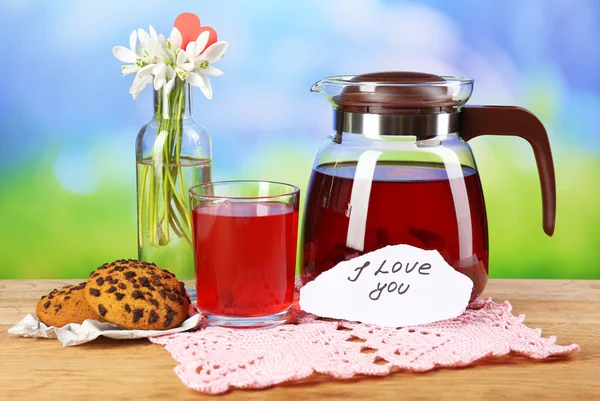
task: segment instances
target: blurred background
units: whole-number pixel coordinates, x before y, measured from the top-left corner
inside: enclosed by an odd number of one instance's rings
[[[391,70],[407,70],[472,77],[476,82],[471,104],[521,105],[537,114],[548,129],[555,159],[558,191],[557,227],[552,239],[543,234],[539,183],[533,155],[527,143],[517,138],[482,137],[472,141],[484,187],[490,230],[490,271],[491,277],[600,278],[600,139],[596,117],[600,108],[600,2],[592,0],[465,0],[449,1],[322,0],[116,1],[0,0],[0,33],[4,43],[0,74],[0,278],[82,278],[101,263],[136,256],[135,171],[134,143],[137,132],[152,116],[150,87],[134,102],[128,92],[132,77],[121,77],[120,62],[111,55],[113,45],[128,45],[130,31],[152,24],[159,33],[169,34],[175,17],[184,10],[194,12],[230,44],[226,57],[218,65],[226,75],[213,79],[214,99],[208,102],[197,89],[194,95],[194,116],[212,133],[214,179],[258,178],[291,182],[305,189],[316,152],[327,136],[331,125],[331,109],[324,97],[308,92],[314,82],[327,76]]]

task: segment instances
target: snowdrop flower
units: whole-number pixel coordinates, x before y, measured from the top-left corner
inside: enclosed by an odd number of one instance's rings
[[[164,49],[159,40],[159,38],[156,32],[152,26],[149,26],[150,34],[142,29],[138,29],[138,36],[144,50],[143,56],[145,57],[144,61],[149,64],[155,64],[164,59],[168,58],[168,54],[164,50]]]
[[[193,70],[193,64],[189,62],[186,52],[180,49],[182,38],[178,28],[173,28],[171,35],[164,43],[164,49],[168,57],[164,59],[162,63],[157,64],[152,73],[155,77],[154,84],[155,91],[163,88],[168,95],[174,84],[174,80],[177,75],[184,82],[187,78],[189,71]]]
[[[204,32],[198,36],[197,41],[189,43],[186,50],[189,59],[196,69],[207,75],[216,76],[220,76],[223,74],[221,70],[211,66],[210,64],[220,60],[223,56],[227,48],[228,43],[224,41],[219,41],[206,48],[209,37],[209,32]]]
[[[190,72],[194,69],[194,65],[189,60],[187,53],[183,49],[178,49],[176,53],[177,54],[175,66],[174,70],[177,75],[182,81],[186,81],[189,77]]]
[[[119,46],[113,47],[113,53],[117,59],[125,63],[131,63],[122,67],[123,76],[138,72],[145,67],[151,64],[155,64],[163,58],[167,56],[162,48],[160,44],[160,40],[154,29],[150,26],[151,35],[142,29],[132,32],[130,36],[130,48]],[[137,39],[139,38],[141,45],[137,48]]]
[[[207,31],[200,34],[196,40],[189,43],[185,50],[181,48],[182,36],[178,28],[173,28],[169,38],[157,34],[153,27],[149,25],[149,33],[142,29],[132,32],[130,36],[130,47],[118,46],[113,48],[114,57],[127,64],[122,67],[123,75],[137,74],[129,90],[135,100],[141,92],[147,85],[152,83],[155,90],[163,89],[163,95],[168,100],[167,96],[173,88],[177,78],[192,85],[199,87],[208,100],[212,98],[212,87],[208,76],[219,76],[224,73],[211,65],[222,58],[228,46],[226,41],[218,41],[206,48],[211,33]],[[140,44],[136,44],[139,38]]]
[[[159,63],[153,68],[152,73],[154,76],[154,89],[157,90],[164,88],[166,95],[170,92],[174,84],[174,80],[177,75],[183,82],[187,80],[189,72],[193,70],[193,65],[188,60],[186,52],[180,49],[177,49],[176,54],[177,54],[175,63],[166,58],[163,62]]]
[[[181,48],[182,40],[182,36],[179,30],[174,27],[171,32],[170,37],[164,41],[163,46],[168,55],[170,59],[174,60],[176,57],[176,51]]]
[[[223,74],[221,70],[212,66],[211,64],[221,59],[228,47],[228,43],[224,41],[218,41],[205,49],[207,43],[209,38],[209,32],[203,32],[195,42],[190,42],[186,48],[186,52],[189,61],[193,66],[193,71],[188,74],[187,78],[187,82],[195,86],[199,87],[204,94],[208,99],[212,99],[212,87],[208,76],[219,76]]]
[[[135,73],[140,69],[138,62],[139,57],[137,53],[136,47],[137,41],[137,34],[135,30],[130,34],[130,47],[129,49],[123,46],[115,46],[113,49],[113,53],[116,58],[125,63],[130,63],[122,67],[122,72],[124,76]]]

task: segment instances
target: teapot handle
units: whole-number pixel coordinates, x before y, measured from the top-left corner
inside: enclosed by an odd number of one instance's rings
[[[516,136],[527,140],[533,149],[540,178],[543,207],[543,229],[548,236],[552,236],[555,228],[556,206],[556,189],[554,168],[550,145],[546,130],[538,118],[526,109],[513,106],[464,106],[460,113],[460,135],[466,142],[478,136],[487,135]]]

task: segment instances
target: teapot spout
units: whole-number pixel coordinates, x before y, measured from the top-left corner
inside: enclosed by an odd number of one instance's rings
[[[338,99],[340,94],[346,86],[353,84],[351,81],[352,76],[339,76],[335,77],[330,77],[319,81],[313,84],[310,90],[312,92],[322,93],[327,99],[334,109],[337,109],[338,105],[335,99]]]
[[[318,93],[323,91],[323,87],[326,80],[321,80],[315,83],[314,83],[310,89],[311,92],[316,92]]]

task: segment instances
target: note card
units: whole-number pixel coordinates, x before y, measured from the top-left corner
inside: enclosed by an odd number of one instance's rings
[[[438,251],[422,249],[407,245],[395,245],[386,247],[340,263],[331,269],[322,273],[314,280],[303,286],[300,291],[300,306],[302,310],[323,317],[355,321],[387,327],[399,327],[424,324],[456,317],[463,313],[469,302],[473,285],[471,279],[455,270],[441,256]]]

